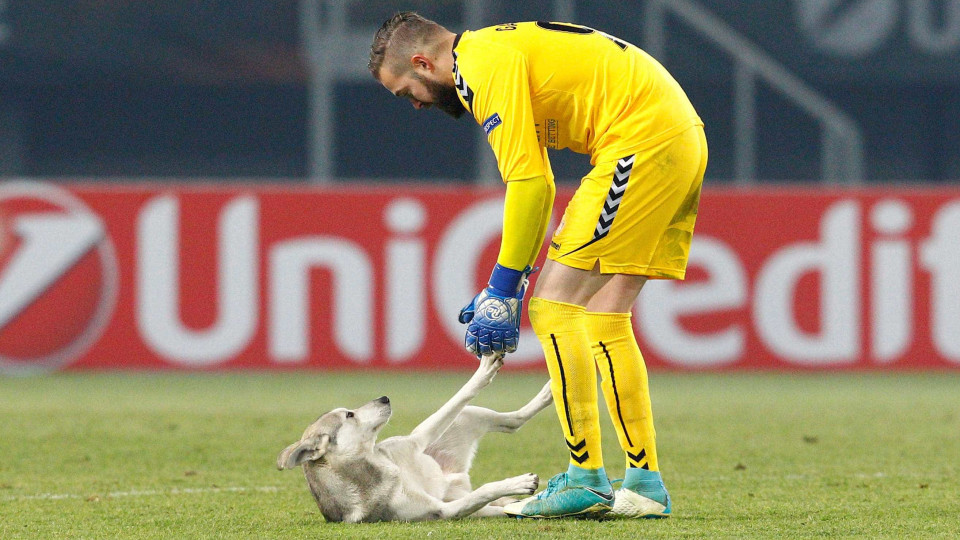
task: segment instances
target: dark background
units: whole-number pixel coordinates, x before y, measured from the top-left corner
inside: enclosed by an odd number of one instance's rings
[[[296,182],[311,181],[312,70],[301,34],[302,3],[296,1],[236,0],[149,2],[110,0],[66,1],[43,0],[0,0],[0,177],[164,179],[272,179]],[[960,0],[743,0],[693,0],[676,4],[691,5],[722,22],[723,31],[753,46],[855,122],[863,137],[863,181],[873,183],[956,182],[960,177]],[[385,91],[369,77],[351,76],[332,81],[331,174],[318,180],[338,182],[358,179],[475,180],[484,147],[477,143],[480,129],[466,117],[457,123],[434,111],[418,112]],[[670,11],[660,27],[665,45],[659,58],[683,85],[705,121],[711,153],[708,181],[738,182],[734,153],[734,79],[738,64],[689,20]],[[821,174],[821,134],[816,120],[762,79],[756,93],[756,180],[764,182],[833,182]],[[320,61],[361,71],[373,31],[398,8],[412,8],[456,31],[466,29],[470,2],[358,1],[319,1],[321,32],[331,27],[335,5],[346,5],[345,27],[366,39],[353,56],[332,48]],[[648,1],[570,1],[576,22],[599,28],[645,48]],[[553,18],[552,2],[485,2],[481,24]],[[559,179],[578,179],[588,168],[587,158],[562,151],[551,156]]]

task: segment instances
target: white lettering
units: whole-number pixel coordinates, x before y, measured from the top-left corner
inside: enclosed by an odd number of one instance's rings
[[[689,262],[705,277],[687,282],[652,281],[636,304],[638,333],[653,353],[676,365],[694,368],[734,365],[745,358],[752,329],[734,313],[726,324],[704,326],[688,319],[732,310],[749,311],[760,343],[783,362],[810,367],[850,365],[869,357],[877,364],[889,364],[904,358],[916,341],[916,281],[910,236],[916,217],[909,203],[896,199],[879,200],[870,209],[871,243],[863,243],[860,202],[852,198],[834,203],[822,213],[817,239],[780,245],[757,269],[751,296],[749,271],[734,249],[719,238],[698,237]],[[380,354],[383,361],[397,364],[414,361],[427,343],[427,322],[435,309],[446,335],[461,344],[465,327],[457,322],[457,314],[482,285],[487,272],[478,261],[502,232],[502,199],[478,201],[447,224],[432,256],[431,283],[427,286],[428,243],[420,236],[429,218],[421,201],[400,197],[386,205],[383,215],[389,236],[383,244],[383,304],[377,302],[377,273],[364,246],[337,236],[307,236],[284,239],[266,249],[266,353],[273,362],[299,365],[324,352],[311,351],[311,274],[318,269],[330,272],[331,304],[320,308],[330,319],[332,345],[353,362],[367,363]],[[161,356],[188,367],[207,367],[231,360],[246,349],[258,330],[259,262],[258,202],[252,197],[237,197],[224,206],[217,218],[217,319],[205,329],[187,328],[181,319],[181,302],[189,301],[190,291],[180,291],[181,265],[188,265],[180,248],[180,205],[174,196],[158,196],[148,201],[137,221],[136,318],[144,342]],[[930,275],[930,337],[939,356],[960,365],[960,203],[960,199],[940,208],[931,219],[930,235],[916,245],[920,267]],[[796,313],[799,283],[810,274],[818,275],[817,329],[803,328]],[[523,330],[518,351],[509,358],[516,365],[539,363],[543,355],[534,332]],[[383,327],[383,350],[378,349],[375,331]],[[868,285],[861,290],[861,274],[869,271]],[[376,306],[383,305],[382,320],[378,320]],[[869,350],[860,342],[868,337]]]
[[[373,273],[370,261],[360,246],[348,241],[332,237],[306,237],[279,243],[270,250],[269,353],[275,361],[285,363],[305,361],[309,357],[310,281],[310,269],[323,265],[331,270],[333,284],[333,305],[330,310],[333,317],[333,339],[340,350],[357,362],[368,362],[373,357]]]
[[[137,322],[146,343],[158,353],[175,362],[194,367],[201,367],[220,363],[241,352],[254,335],[258,323],[257,294],[258,287],[257,272],[258,235],[257,228],[258,203],[254,197],[240,197],[229,203],[221,213],[218,225],[218,319],[209,329],[194,331],[184,326],[179,317],[181,293],[179,283],[180,262],[179,243],[179,209],[177,200],[171,196],[159,196],[148,202],[138,221]]]
[[[769,259],[759,273],[755,291],[754,323],[762,340],[776,353],[801,365],[814,366],[823,364],[856,362],[859,352],[860,304],[859,285],[860,259],[859,208],[855,202],[842,202],[836,204],[825,212],[821,226],[821,239],[819,243],[798,243],[783,248]],[[819,334],[810,335],[799,328],[793,316],[793,302],[799,278],[809,272],[819,272],[821,276],[820,315],[821,326]]]
[[[873,357],[880,363],[892,362],[906,352],[913,338],[913,270],[911,257],[912,249],[906,240],[889,238],[875,241],[871,249],[871,280],[870,295],[871,323],[870,327]],[[884,201],[875,206],[871,215],[872,227],[880,233],[893,236],[905,234],[912,227],[913,217],[909,207],[901,201]]]
[[[709,281],[688,283],[659,280],[648,283],[638,301],[639,325],[646,343],[661,355],[676,363],[692,367],[715,366],[729,364],[741,359],[744,353],[745,332],[738,324],[712,333],[696,334],[686,331],[680,323],[680,317],[738,308],[747,302],[747,280],[744,269],[735,252],[719,240],[707,237],[696,238],[690,257],[689,265],[704,267],[709,275]]]
[[[424,274],[426,248],[422,239],[401,237],[388,241],[386,260],[386,330],[385,337],[388,361],[398,363],[412,359],[414,354],[422,347],[424,340],[426,314],[425,297],[425,278]],[[426,221],[426,213],[421,203],[414,199],[398,199],[386,208],[385,221],[392,232],[404,235],[413,235],[421,231]]]
[[[960,284],[960,225],[960,202],[953,202],[939,210],[933,220],[931,237],[921,244],[920,255],[922,265],[931,273],[931,300],[932,308],[931,332],[934,344],[939,353],[951,361],[960,363]]]

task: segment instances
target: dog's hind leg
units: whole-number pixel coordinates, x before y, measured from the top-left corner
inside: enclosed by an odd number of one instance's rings
[[[480,439],[485,434],[492,431],[512,433],[538,413],[552,403],[552,396],[548,382],[533,399],[519,410],[508,412],[498,412],[484,407],[466,406],[457,417],[453,423],[440,437],[426,448],[425,452],[438,462],[445,473],[459,473],[469,471]]]
[[[510,412],[496,413],[489,418],[490,426],[489,431],[495,431],[513,433],[542,410],[547,407],[552,403],[552,395],[549,381],[543,386],[538,394],[529,402],[518,410]]]
[[[465,429],[470,431],[472,435],[478,439],[487,432],[495,431],[500,432],[513,433],[537,414],[552,403],[552,395],[549,381],[541,389],[533,399],[518,410],[507,412],[499,412],[484,408],[471,406],[465,408],[455,424],[457,426],[463,425]]]

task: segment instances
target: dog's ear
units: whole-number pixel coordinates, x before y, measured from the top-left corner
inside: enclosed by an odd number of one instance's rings
[[[326,452],[330,439],[329,435],[323,433],[323,435],[307,438],[292,444],[283,450],[279,455],[277,459],[277,467],[279,470],[290,469],[301,465],[306,462],[320,459]]]

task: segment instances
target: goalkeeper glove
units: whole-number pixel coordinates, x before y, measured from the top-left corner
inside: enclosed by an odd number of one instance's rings
[[[523,271],[515,270],[496,264],[487,287],[482,291],[466,306],[460,312],[459,321],[464,324],[469,323],[465,337],[465,348],[477,356],[496,354],[501,355],[515,351],[518,344],[522,302],[530,275],[539,269],[528,265]]]

